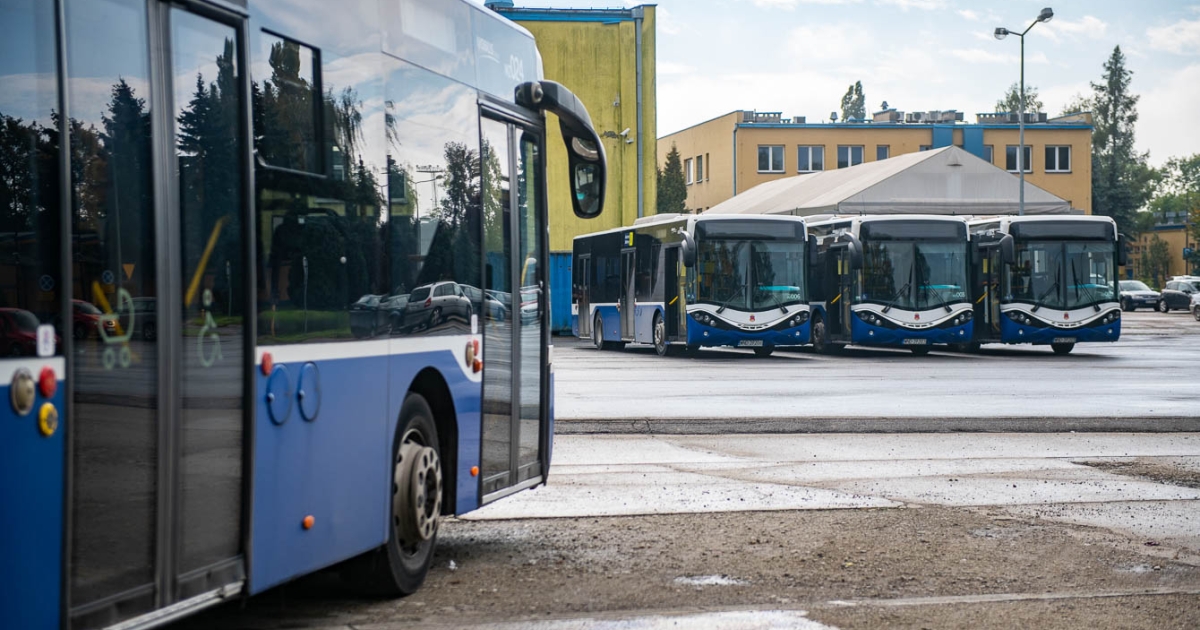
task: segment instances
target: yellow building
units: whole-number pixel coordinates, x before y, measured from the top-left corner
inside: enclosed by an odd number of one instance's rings
[[[545,78],[564,84],[583,101],[604,144],[608,163],[608,178],[604,213],[598,219],[576,219],[570,205],[566,151],[557,124],[550,122],[547,127],[550,251],[569,254],[574,236],[632,224],[639,217],[654,214],[656,203],[656,79],[655,6],[647,5],[623,9],[551,9],[513,8],[512,2],[491,0],[486,5],[532,32],[542,57]]]
[[[781,113],[738,110],[658,139],[658,165],[664,165],[672,146],[680,152],[688,193],[686,206],[689,211],[702,211],[766,181],[812,172],[846,167],[908,153],[954,145],[1015,174],[1019,133],[1016,114],[979,114],[977,124],[962,124],[962,114],[951,110],[905,114],[889,108],[874,115],[874,120],[809,124],[803,117],[783,118]],[[1068,201],[1073,209],[1091,214],[1091,116],[1087,113],[1047,120],[1044,114],[1028,114],[1025,127],[1026,181]]]
[[[1163,224],[1141,234],[1136,241],[1130,243],[1129,259],[1132,269],[1132,278],[1146,280],[1153,288],[1160,289],[1171,276],[1180,275],[1188,275],[1194,272],[1184,259],[1184,250],[1200,247],[1188,231],[1186,224]],[[1170,258],[1165,269],[1156,274],[1146,264],[1142,257],[1149,254],[1151,246],[1157,239],[1166,242]]]

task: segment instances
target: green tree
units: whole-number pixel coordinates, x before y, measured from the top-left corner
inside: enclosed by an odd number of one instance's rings
[[[1003,97],[995,103],[995,111],[999,113],[1017,113],[1021,111],[1020,100],[1020,86],[1018,82],[1014,82],[1010,86]],[[1025,89],[1025,112],[1043,112],[1044,106],[1039,96],[1038,87],[1026,84]]]
[[[848,121],[852,118],[860,120],[865,119],[866,115],[865,97],[862,86],[861,81],[857,81],[849,87],[846,93],[842,98],[841,105],[842,117],[843,121]]]
[[[1164,212],[1172,212],[1176,221],[1182,218],[1189,233],[1188,245],[1191,250],[1191,255],[1186,257],[1190,272],[1200,274],[1200,153],[1189,156],[1173,158],[1167,161],[1162,170],[1162,180],[1159,187],[1159,196],[1150,202],[1152,207],[1158,206]]]
[[[680,213],[686,211],[686,205],[687,191],[680,156],[676,146],[672,145],[663,168],[657,171],[657,213]]]
[[[1161,287],[1171,274],[1171,255],[1167,242],[1155,235],[1151,239],[1145,268],[1143,273],[1151,279],[1152,286]]]
[[[1125,67],[1125,57],[1117,45],[1106,62],[1101,82],[1091,84],[1094,91],[1093,174],[1093,210],[1095,214],[1112,217],[1122,231],[1130,231],[1133,227],[1134,213],[1145,204],[1153,190],[1156,174],[1147,164],[1148,155],[1136,153],[1134,149],[1134,127],[1138,118],[1136,107],[1139,97],[1130,91],[1132,72]]]
[[[1089,112],[1093,110],[1093,105],[1092,100],[1082,94],[1077,93],[1071,97],[1062,109],[1059,115],[1063,116],[1085,112]]]

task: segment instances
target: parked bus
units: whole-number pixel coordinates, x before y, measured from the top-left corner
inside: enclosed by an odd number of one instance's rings
[[[545,480],[550,458],[552,376],[548,340],[546,164],[546,110],[558,115],[575,213],[586,219],[602,212],[606,170],[604,149],[582,104],[561,85],[540,80],[541,62],[531,34],[487,9],[459,0],[354,0],[302,4],[285,0],[0,0],[0,302],[6,323],[0,378],[8,403],[0,413],[0,622],[6,628],[151,627],[241,594],[251,594],[332,565],[367,591],[395,595],[416,591],[431,564],[440,515],[461,514]],[[509,318],[505,300],[528,316]]]
[[[828,218],[807,223],[817,242],[818,261],[814,268],[813,345],[821,352],[835,351],[849,344],[908,348],[916,354],[926,354],[934,344],[962,343],[971,339],[973,315],[968,294],[969,257],[967,223],[960,217],[936,215],[874,215]]]
[[[975,334],[967,349],[977,349],[980,344],[991,343],[1049,345],[1057,355],[1069,353],[1078,342],[1116,342],[1120,337],[1121,315],[1117,285],[1118,267],[1126,264],[1124,239],[1118,234],[1115,222],[1109,217],[1064,215],[979,218],[969,222],[973,249],[972,281],[976,320]]]
[[[577,337],[592,339],[596,348],[619,349],[627,343],[652,344],[660,355],[720,346],[752,348],[758,356],[769,356],[776,347],[802,345],[810,342],[805,221],[791,216],[685,215],[669,214],[638,219],[634,226],[575,237],[573,245],[573,331]]]

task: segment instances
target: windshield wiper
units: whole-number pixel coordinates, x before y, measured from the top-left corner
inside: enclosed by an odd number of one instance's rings
[[[730,302],[741,292],[746,288],[746,284],[739,284],[733,288],[729,296],[716,311],[717,314],[722,313],[727,307]]]
[[[782,313],[787,314],[788,310],[776,296],[774,291],[768,291],[768,293],[774,301],[777,306],[781,311]]]
[[[932,290],[940,299],[942,296],[942,290],[947,290],[933,285],[926,285],[925,288],[927,291]],[[941,303],[937,306],[944,308],[946,312],[953,312],[948,303],[950,300],[942,298]]]
[[[912,283],[910,281],[905,283],[892,297],[882,310],[883,313],[887,313],[894,305],[897,300],[909,289]]]
[[[1035,300],[1035,304],[1031,311],[1031,312],[1035,312],[1040,309],[1042,300],[1060,285],[1060,280],[1056,277],[1055,281]]]
[[[1090,288],[1085,285],[1081,285],[1077,269],[1075,264],[1075,260],[1071,260],[1072,275],[1077,292],[1081,289],[1086,292],[1087,299],[1092,305],[1095,311],[1099,312],[1101,309]]]

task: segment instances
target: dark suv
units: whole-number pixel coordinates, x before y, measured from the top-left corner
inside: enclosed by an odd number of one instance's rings
[[[1162,291],[1158,309],[1161,313],[1166,313],[1173,309],[1178,310],[1189,310],[1192,296],[1200,291],[1200,276],[1176,276],[1167,283]]]

